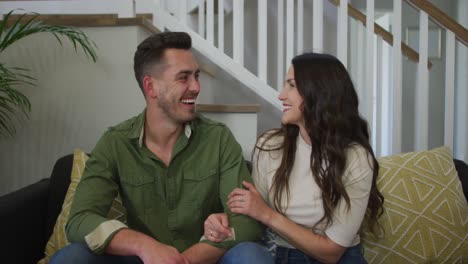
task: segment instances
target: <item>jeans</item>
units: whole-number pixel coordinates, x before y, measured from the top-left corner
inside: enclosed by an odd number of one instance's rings
[[[223,257],[219,260],[218,264],[271,264],[275,263],[280,264],[315,264],[319,262],[307,256],[299,250],[281,247],[277,247],[276,252],[276,260],[266,248],[254,242],[245,242],[237,245],[226,252]],[[144,264],[138,257],[134,256],[97,255],[90,251],[87,245],[83,243],[73,243],[58,251],[49,261],[50,264],[62,264],[60,263],[74,264]],[[338,263],[341,264],[362,264],[367,263],[361,253],[360,244],[347,249]]]
[[[275,264],[319,264],[320,262],[308,256],[301,251],[297,249],[287,248],[278,246],[276,249],[276,257]],[[337,263],[340,264],[367,264],[367,262],[364,258],[361,252],[361,248],[359,244],[358,245],[348,248],[340,259]]]
[[[50,259],[49,264],[62,264],[60,263],[72,264],[144,264],[138,257],[134,256],[98,255],[94,254],[85,243],[73,243],[60,250]],[[218,263],[223,264],[233,264],[237,263],[241,264],[256,263],[254,264],[270,263],[268,264],[274,263],[273,257],[264,247],[252,242],[246,242],[239,244],[227,251]]]
[[[108,254],[101,255],[97,255],[92,252],[85,243],[73,243],[69,245],[56,252],[50,260],[48,264],[60,264],[64,263],[69,264],[144,264],[137,256],[125,256],[107,255]]]
[[[270,264],[274,264],[274,258],[266,248],[256,243],[252,242],[245,242],[238,244],[226,252],[222,258],[218,262],[218,264]]]

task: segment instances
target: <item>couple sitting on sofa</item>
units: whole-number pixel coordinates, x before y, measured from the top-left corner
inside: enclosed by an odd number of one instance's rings
[[[375,185],[379,167],[370,145],[367,124],[359,115],[357,94],[345,68],[334,56],[311,53],[294,57],[279,98],[283,103],[282,128],[263,133],[254,148],[252,182],[239,145],[224,125],[197,116],[194,103],[200,90],[198,65],[191,51],[191,39],[187,33],[167,32],[150,36],[139,45],[134,58],[135,75],[146,101],[146,110],[138,116],[109,129],[98,142],[86,164],[83,176],[76,191],[66,230],[68,238],[73,243],[57,252],[49,263],[179,263],[275,263],[312,263],[319,262],[366,263],[361,253],[359,231],[366,215],[366,225],[374,228],[382,211],[383,197]],[[127,211],[127,223],[105,217],[118,192]],[[254,243],[263,233],[263,224],[277,233],[275,256],[259,244]]]

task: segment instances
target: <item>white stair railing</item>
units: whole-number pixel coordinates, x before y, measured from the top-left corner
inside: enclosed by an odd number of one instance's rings
[[[235,0],[233,3],[233,59],[241,65],[243,65],[244,59],[244,18],[243,20],[244,14],[244,0]]]
[[[372,144],[378,155],[385,155],[402,152],[402,137],[414,137],[414,150],[428,149],[429,145],[429,77],[431,64],[428,60],[428,14],[417,5],[422,0],[403,0],[420,9],[419,54],[402,43],[402,0],[393,0],[393,9],[392,34],[376,37],[375,32],[382,30],[374,26],[375,0],[367,0],[363,24],[366,29],[358,31],[358,46],[362,48],[359,53],[358,69],[349,69],[357,72],[356,88],[360,98],[362,115],[367,119],[371,132]],[[282,87],[285,73],[293,56],[306,50],[323,51],[324,37],[330,33],[323,30],[324,6],[333,3],[337,5],[336,26],[336,55],[348,69],[352,65],[347,61],[350,56],[348,35],[349,13],[356,12],[348,4],[348,0],[313,0],[313,14],[305,13],[303,0],[279,0],[275,1],[257,0],[257,24],[256,67],[251,69],[260,81],[278,89]],[[230,38],[223,35],[225,30],[223,4],[230,3],[233,7],[232,59],[243,67],[245,54],[244,45],[248,40],[244,31],[254,27],[244,25],[245,5],[250,4],[242,0],[218,0],[218,50],[224,54],[224,41]],[[454,34],[444,25],[441,26],[447,31],[446,43],[445,74],[445,121],[444,144],[454,148],[454,128],[455,60],[454,55],[456,42]],[[402,113],[403,105],[403,85],[402,58],[403,54],[418,63],[417,86],[415,90],[415,117],[414,135],[403,135]],[[212,33],[213,29],[213,0],[199,0],[198,15],[199,23],[198,34],[203,37],[207,31],[206,39],[214,45]],[[382,66],[382,44],[384,40],[392,45],[392,69]],[[303,23],[306,16],[313,16],[312,39],[311,46],[306,45],[304,30],[312,27]],[[389,91],[383,91],[382,76],[384,70],[392,73],[392,85]],[[276,7],[276,25],[268,24],[268,10],[268,4]],[[275,38],[268,35],[272,26],[276,28],[276,42],[271,46],[271,41]],[[269,50],[276,46],[276,60],[268,58]],[[269,71],[267,65],[276,61],[276,73]],[[390,106],[383,109],[381,105]],[[376,52],[367,52],[374,50],[374,44]],[[179,0],[180,4],[186,0]]]
[[[277,58],[277,62],[276,66],[277,70],[276,75],[277,73],[277,82],[276,86],[279,91],[284,82],[284,75],[285,71],[284,62],[284,10],[284,0],[278,0],[277,3]]]
[[[454,137],[454,133],[463,134],[465,139],[468,133],[465,121],[455,127],[455,79],[464,77],[455,75],[455,54],[456,44],[460,42],[460,46],[465,52],[460,52],[459,65],[466,70],[468,58],[466,58],[466,49],[468,44],[468,30],[449,17],[428,1],[414,0],[405,0],[405,2],[419,10],[420,19],[419,44],[419,50],[420,58],[418,66],[416,105],[416,117],[417,123],[415,149],[426,149],[429,141],[429,118],[428,114],[429,104],[429,71],[423,64],[428,56],[429,34],[429,18],[443,29],[446,35],[445,73],[444,126],[444,144],[454,149],[457,157],[466,160],[468,157],[468,146],[466,140],[459,140],[462,142],[455,142]],[[459,84],[459,95],[466,94],[466,84]],[[468,109],[465,104],[462,106],[458,105],[459,112],[467,112]],[[467,7],[466,3],[459,3],[464,6]],[[457,31],[457,40],[455,34],[453,30]]]
[[[43,5],[36,3],[24,4],[20,1],[5,1],[0,4],[0,10],[10,10],[7,4],[42,13],[52,13],[58,9],[61,14],[74,13],[82,13],[91,10],[90,6],[97,6],[93,13],[117,13],[121,16],[131,16],[137,13],[153,12],[153,24],[161,30],[180,30],[189,32],[194,39],[194,47],[200,50],[202,54],[236,78],[277,108],[282,109],[277,99],[277,89],[282,87],[285,73],[292,57],[305,50],[324,51],[325,37],[330,38],[330,32],[324,30],[324,18],[332,3],[336,5],[336,55],[350,71],[356,72],[355,83],[360,99],[362,112],[370,124],[373,145],[379,156],[402,152],[403,122],[403,112],[402,55],[418,62],[417,86],[414,104],[415,108],[414,145],[413,149],[426,149],[429,145],[429,106],[428,27],[429,16],[425,9],[427,1],[417,0],[393,0],[393,8],[392,35],[379,33],[379,38],[373,33],[382,30],[374,23],[375,5],[374,0],[367,0],[364,19],[359,19],[366,28],[358,31],[358,35],[348,39],[349,15],[356,12],[349,4],[349,0],[313,0],[313,10],[309,14],[304,8],[304,0],[257,0],[257,45],[251,45],[247,35],[252,26],[245,24],[246,6],[251,7],[253,2],[242,0],[115,0],[110,6],[107,0],[72,0],[65,1],[40,1]],[[466,29],[457,24],[457,32],[453,32],[443,21],[439,25],[446,31],[445,82],[445,114],[445,122],[444,143],[452,148],[457,145],[455,133],[468,134],[466,130],[467,125],[463,123],[464,130],[456,132],[455,121],[455,82],[457,69],[455,65],[455,50],[457,43],[462,43],[462,49],[466,50]],[[417,7],[420,15],[419,54],[402,44],[402,1]],[[383,53],[383,40],[392,45],[391,72],[379,55]],[[349,47],[353,38],[362,49],[358,52],[359,63],[352,69],[348,60],[357,54],[350,54]],[[390,91],[381,90],[384,71],[393,73]],[[256,48],[257,58],[245,58],[246,51],[244,45],[249,49]],[[232,36],[226,36],[226,19],[232,19]],[[468,154],[468,146],[464,146],[461,158],[467,159]],[[232,6],[232,16],[225,16],[226,6]],[[312,25],[306,25],[304,17],[313,17]],[[268,16],[275,16],[276,23],[268,24]],[[277,14],[268,14],[269,7],[276,7]],[[276,64],[276,72],[267,66],[272,63]],[[312,31],[310,41],[306,39],[308,29]],[[232,46],[232,58],[225,49]],[[257,65],[248,71],[243,65]],[[54,7],[48,9],[43,6],[45,2]],[[276,31],[276,38],[268,33]],[[197,26],[192,25],[193,21],[198,21]],[[103,10],[102,5],[108,8]],[[268,55],[274,54],[276,58]]]
[[[341,0],[338,8],[337,27],[337,57],[347,68],[348,64],[347,62],[348,60],[348,4],[348,0]]]
[[[258,76],[262,81],[267,82],[267,62],[268,64],[267,55],[267,36],[268,38],[267,31],[267,0],[259,0],[258,3],[258,41],[258,55],[257,62],[258,72]]]
[[[365,118],[367,119],[369,127],[371,130],[371,141],[373,145],[375,151],[377,152],[377,145],[376,136],[377,132],[374,126],[375,121],[374,120],[375,115],[374,108],[376,106],[376,102],[374,96],[374,88],[376,88],[374,84],[374,52],[367,52],[366,57],[366,70],[368,74],[366,76],[366,83],[364,91],[364,96],[360,102],[363,106],[364,111],[363,112]],[[367,0],[366,11],[367,16],[366,23],[366,50],[374,51],[374,40],[375,36],[374,29],[374,0]],[[346,15],[346,21],[347,19],[347,13]]]
[[[403,97],[402,88],[402,51],[401,46],[402,36],[401,32],[402,16],[402,0],[394,0],[393,5],[393,28],[397,30],[393,30],[393,93],[391,93],[392,107],[392,119],[390,123],[391,131],[388,142],[390,145],[393,153],[400,153],[402,148],[402,95]]]
[[[323,50],[323,1],[313,1],[313,42],[312,46],[314,51],[319,52]]]

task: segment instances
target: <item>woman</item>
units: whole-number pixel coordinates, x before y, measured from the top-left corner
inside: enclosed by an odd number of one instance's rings
[[[358,97],[348,73],[340,61],[331,55],[308,53],[294,58],[288,72],[285,84],[279,95],[283,105],[282,128],[265,132],[259,139],[254,150],[252,161],[253,165],[252,177],[255,185],[244,182],[245,189],[238,188],[232,191],[228,197],[228,206],[232,212],[248,215],[260,221],[279,235],[276,239],[276,263],[366,263],[360,249],[359,229],[366,214],[368,224],[373,231],[382,212],[383,197],[377,188],[376,183],[379,168],[370,144],[367,123],[358,113]],[[205,237],[215,242],[221,241],[230,235],[225,215],[211,215],[205,223]]]

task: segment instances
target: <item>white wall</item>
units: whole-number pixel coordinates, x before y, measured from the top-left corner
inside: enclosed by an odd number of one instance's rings
[[[139,28],[133,27],[116,27],[114,28],[84,28],[83,30],[99,47],[97,51],[99,58],[96,64],[87,59],[80,50],[78,56],[71,46],[60,47],[54,37],[46,34],[34,35],[22,40],[1,54],[1,61],[10,66],[27,67],[37,79],[37,87],[21,87],[20,89],[31,100],[32,106],[30,120],[26,120],[19,125],[17,135],[13,138],[0,140],[0,195],[19,188],[43,178],[49,177],[54,163],[59,157],[73,152],[73,148],[80,148],[86,151],[90,151],[102,133],[109,127],[139,113],[144,108],[144,101],[133,74],[133,53],[138,41]]]
[[[221,121],[226,124],[230,127],[231,131],[241,146],[243,151],[244,159],[251,161],[251,154],[257,138],[256,132],[257,130],[257,119],[258,117],[256,113],[212,113],[214,112],[206,113],[201,113],[208,118]],[[246,133],[246,131],[252,131],[255,133]]]
[[[19,89],[32,101],[32,111],[29,119],[19,123],[17,135],[13,138],[0,138],[0,196],[49,176],[55,162],[59,157],[73,152],[74,148],[80,148],[87,152],[91,151],[98,139],[107,128],[138,114],[145,108],[145,101],[133,74],[133,56],[138,44],[149,35],[137,26],[122,27],[83,28],[84,33],[95,41],[98,47],[97,53],[99,57],[96,64],[86,59],[81,51],[76,54],[71,45],[65,42],[65,47],[60,47],[54,37],[46,34],[34,35],[22,40],[1,54],[0,60],[10,66],[27,67],[37,79],[37,87],[20,87]],[[227,124],[244,149],[244,157],[250,160],[250,152],[256,137],[256,115],[247,114],[231,116],[227,114],[207,114],[212,117]],[[212,91],[239,88],[230,80],[219,80],[202,72],[201,78],[202,86],[199,103],[215,103]],[[243,122],[247,125],[239,128],[238,124]],[[241,101],[236,103],[247,103]]]

